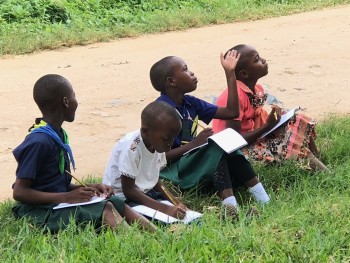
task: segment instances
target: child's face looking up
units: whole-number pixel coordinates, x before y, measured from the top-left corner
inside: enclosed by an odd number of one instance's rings
[[[198,82],[197,77],[195,77],[193,72],[189,70],[186,64],[181,58],[175,57],[171,60],[172,65],[174,74],[170,77],[171,85],[172,86],[176,87],[179,92],[180,90],[183,94],[188,93],[193,91],[197,88],[197,84]]]
[[[170,150],[176,136],[180,133],[182,126],[180,120],[172,118],[168,116],[161,116],[161,120],[156,127],[150,128],[146,127],[142,128],[142,134],[143,140],[147,148],[152,152],[156,151],[159,153],[166,152]]]
[[[255,48],[247,45],[247,47],[246,45],[242,51],[241,49],[241,57],[240,59],[244,66],[243,69],[247,75],[244,77],[252,80],[257,80],[262,77],[267,75],[268,73],[268,64],[265,59],[262,58],[256,50]]]

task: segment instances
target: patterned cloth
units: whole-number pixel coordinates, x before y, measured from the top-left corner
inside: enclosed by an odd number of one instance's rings
[[[287,122],[263,139],[259,139],[253,144],[241,149],[246,156],[259,161],[270,162],[280,162],[284,160],[293,158],[304,164],[305,160],[309,152],[309,146],[310,139],[316,137],[315,128],[316,122],[309,117],[299,112]],[[253,92],[243,82],[237,81],[237,85],[240,104],[240,116],[235,120],[242,121],[241,133],[243,134],[265,125],[268,114],[263,108],[267,98],[267,94],[261,85],[257,84]],[[225,121],[217,120],[213,120],[213,128],[214,132],[218,132],[226,127]],[[217,106],[224,106],[227,101],[227,91],[225,90],[217,99]]]
[[[266,162],[271,162],[275,161],[280,162],[284,160],[294,158],[303,164],[307,164],[305,160],[309,152],[309,146],[308,146],[311,137],[315,138],[316,134],[314,130],[316,123],[304,114],[297,114],[285,124],[280,127],[273,132],[262,139],[258,139],[256,143],[244,148],[243,153],[253,159]]]

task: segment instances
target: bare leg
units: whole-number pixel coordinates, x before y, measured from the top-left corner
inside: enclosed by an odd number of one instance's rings
[[[310,136],[309,148],[310,150],[314,155],[315,156],[318,158],[319,158],[319,151],[313,138],[311,137]]]
[[[309,164],[310,168],[314,171],[329,171],[329,170],[315,155],[311,152],[309,152],[308,156]]]
[[[254,177],[244,183],[245,185],[245,186],[249,188],[254,186],[259,183],[259,181],[257,177],[255,175]]]
[[[143,216],[134,211],[130,206],[126,205],[125,204],[123,216],[125,217],[126,221],[128,224],[137,223],[139,224],[141,228],[150,232],[155,232],[157,231],[157,227],[151,222]]]
[[[117,211],[114,207],[112,203],[108,202],[107,201],[104,209],[103,212],[103,224],[114,229],[118,228],[121,224],[123,228],[124,228],[128,227],[127,223],[124,221],[122,217]]]
[[[227,198],[231,196],[234,196],[233,189],[231,188],[227,188],[229,189],[225,189],[217,193],[218,197],[222,199],[223,201],[226,197]]]

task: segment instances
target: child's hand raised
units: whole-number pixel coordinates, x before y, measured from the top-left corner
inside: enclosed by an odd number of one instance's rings
[[[236,50],[232,50],[227,52],[226,57],[222,52],[220,56],[221,63],[223,67],[226,72],[231,72],[235,70],[237,64],[240,57],[240,52],[239,54]]]

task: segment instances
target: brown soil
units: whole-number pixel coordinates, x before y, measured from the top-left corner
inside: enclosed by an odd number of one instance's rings
[[[158,94],[150,85],[149,70],[152,64],[164,56],[175,55],[183,58],[199,79],[199,86],[193,94],[210,102],[225,86],[225,77],[219,61],[219,54],[236,44],[245,43],[255,46],[262,56],[268,60],[270,74],[260,81],[267,84],[271,93],[278,97],[288,107],[301,106],[307,114],[314,116],[321,122],[328,113],[350,114],[349,100],[350,53],[348,49],[350,41],[350,6],[251,22],[221,25],[156,35],[149,35],[134,39],[125,39],[112,42],[39,53],[0,60],[0,70],[2,78],[2,85],[0,89],[1,116],[0,133],[0,159],[2,175],[0,179],[0,201],[12,196],[11,184],[15,181],[16,163],[11,151],[23,140],[28,128],[40,114],[32,98],[32,86],[38,78],[47,73],[61,74],[70,80],[74,87],[79,104],[75,122],[63,124],[69,134],[78,169],[76,175],[80,177],[89,175],[102,176],[106,164],[114,144],[122,135],[139,127],[140,112],[147,103],[155,99]]]

